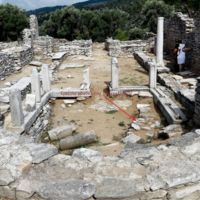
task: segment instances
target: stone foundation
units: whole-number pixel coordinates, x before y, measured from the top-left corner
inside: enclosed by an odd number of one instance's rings
[[[29,47],[24,46],[20,46],[18,47],[8,48],[1,51],[0,52],[0,63],[1,67],[0,72],[0,78],[2,78],[11,74],[16,71],[20,70],[22,67],[26,65],[32,60],[33,56],[33,49]]]
[[[54,39],[54,51],[57,52],[66,52],[67,57],[68,56],[75,55],[80,55],[91,56],[92,54],[92,41],[90,40],[75,40],[71,42],[64,39]]]
[[[154,38],[150,38],[149,40],[140,40],[124,41],[114,40],[109,38],[108,40],[107,38],[105,45],[105,49],[108,50],[109,54],[109,56],[115,57],[128,56],[133,56],[133,54],[137,51],[149,51],[152,47],[154,44]]]
[[[4,49],[6,49],[18,46],[20,44],[16,41],[12,42],[0,42],[0,51]]]
[[[196,91],[195,100],[195,108],[194,117],[194,121],[198,127],[199,125],[200,127],[200,78],[196,79],[198,80]]]
[[[47,130],[47,127],[49,123],[48,119],[49,119],[51,112],[51,106],[50,108],[49,104],[46,104],[42,109],[40,114],[39,116],[32,126],[28,132],[27,130],[27,134],[31,136],[32,139],[36,142],[41,142],[41,138],[43,133]]]
[[[53,38],[49,36],[39,36],[38,38],[33,41],[34,48],[34,52],[41,52],[46,55],[50,55],[53,51],[53,47],[54,43]]]

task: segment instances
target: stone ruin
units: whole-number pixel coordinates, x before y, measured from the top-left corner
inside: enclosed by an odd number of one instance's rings
[[[183,40],[186,44],[187,47],[191,47],[192,51],[187,53],[187,57],[186,62],[187,60],[187,65],[197,69],[199,68],[199,53],[200,45],[199,47],[200,40],[199,33],[200,27],[199,20],[199,16],[190,17],[186,14],[183,14],[179,12],[173,17],[172,18],[165,21],[165,51],[172,54],[172,50],[175,46],[178,40]]]
[[[66,52],[67,57],[68,56],[75,55],[81,55],[92,56],[92,40],[75,40],[71,42],[68,41],[63,39],[55,39],[54,42],[55,45],[54,46],[55,50],[62,52]]]
[[[105,49],[109,51],[108,52],[109,56],[116,57],[122,57],[126,55],[127,56],[133,56],[134,53],[138,51],[149,51],[152,47],[154,44],[154,36],[153,38],[149,38],[149,39],[145,41],[146,40],[139,40],[125,41],[113,40],[112,38],[108,38],[105,43]]]
[[[87,67],[83,72],[83,80],[78,88],[51,88],[52,74],[51,69],[56,70],[50,65],[33,62],[34,66],[41,65],[41,72],[35,66],[32,70],[31,77],[25,77],[12,86],[4,89],[4,96],[0,96],[0,101],[9,103],[11,111],[6,118],[4,129],[0,129],[0,197],[19,200],[73,200],[94,199],[101,200],[105,199],[134,200],[195,200],[200,198],[199,146],[200,142],[200,130],[195,128],[180,137],[170,139],[168,145],[138,144],[134,142],[127,144],[119,156],[105,157],[99,152],[87,148],[76,149],[71,156],[60,154],[54,145],[41,143],[41,132],[47,128],[50,111],[49,100],[53,98],[78,97],[91,97],[89,71]],[[175,126],[186,121],[187,113],[183,113],[180,104],[181,102],[188,112],[193,107],[192,115],[197,126],[199,123],[199,91],[200,86],[199,79],[188,79],[169,73],[165,65],[163,57],[163,30],[164,20],[161,16],[158,20],[158,27],[156,49],[156,57],[147,55],[143,48],[138,51],[133,50],[135,57],[144,68],[149,71],[149,86],[119,86],[119,66],[117,58],[111,58],[111,82],[108,87],[112,96],[121,93],[126,93],[130,95],[135,92],[145,92],[152,95],[156,103],[167,120],[168,124]],[[79,44],[81,49],[73,51],[79,55],[91,55],[91,48],[89,54],[83,51],[84,47],[91,47],[91,42],[85,41],[64,42],[60,50],[55,52],[51,45],[52,51],[46,49],[50,42],[37,42],[43,38],[38,36],[35,27],[37,27],[36,18],[32,17],[32,26],[31,31],[27,30],[24,39],[25,47],[33,50],[33,52],[40,51],[45,47],[44,56],[51,56],[53,62],[57,62],[58,67],[64,56],[69,54],[71,46],[78,48]],[[57,127],[61,129],[50,132],[52,137],[61,139],[63,146],[72,144],[73,138],[63,141],[63,133],[74,127]],[[84,140],[96,139],[93,133],[86,133]],[[187,83],[189,87],[183,88],[182,83]],[[79,140],[81,136],[77,135],[75,139]],[[11,49],[14,43],[8,45]],[[21,61],[20,66],[26,63]],[[171,96],[167,95],[170,89]],[[62,136],[58,135],[59,130]],[[120,53],[114,54],[116,57]],[[9,74],[5,73],[2,77]]]

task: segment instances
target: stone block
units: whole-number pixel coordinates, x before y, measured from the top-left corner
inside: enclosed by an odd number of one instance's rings
[[[101,153],[97,151],[91,149],[81,148],[82,149],[77,149],[73,151],[72,157],[74,157],[79,158],[84,160],[88,160],[92,162],[97,161],[99,162],[103,157]]]
[[[82,180],[74,179],[76,180],[65,180],[61,181],[61,180],[54,181],[50,181],[46,182],[43,186],[40,187],[38,193],[42,198],[50,200],[65,200],[63,199],[70,200],[79,200],[88,199],[94,195],[95,191],[95,185],[90,182]]]
[[[40,163],[45,160],[46,160],[51,157],[57,154],[58,152],[57,148],[55,146],[48,144],[41,144],[32,143],[25,145],[28,149],[32,157],[32,163],[36,164]]]
[[[31,112],[35,110],[36,106],[36,96],[33,94],[27,94],[26,96],[25,105],[26,111]]]

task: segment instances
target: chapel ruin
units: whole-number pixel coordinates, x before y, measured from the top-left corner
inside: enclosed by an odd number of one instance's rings
[[[0,146],[0,198],[6,198],[16,200],[112,200],[191,200],[200,198],[200,173],[199,169],[200,137],[200,80],[197,70],[200,56],[199,35],[200,24],[198,19],[189,17],[181,13],[177,13],[172,19],[158,18],[157,34],[149,36],[146,40],[120,41],[108,38],[104,44],[94,43],[90,40],[83,40],[69,41],[48,36],[40,36],[38,27],[37,16],[30,15],[30,28],[23,30],[23,41],[4,43],[0,43]],[[172,60],[171,55],[171,50],[178,39],[183,39],[193,50],[187,54],[189,70],[174,74],[170,68]]]

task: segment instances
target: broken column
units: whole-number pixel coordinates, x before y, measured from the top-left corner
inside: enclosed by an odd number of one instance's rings
[[[200,126],[200,76],[197,80],[197,82],[198,80],[196,89],[195,102],[195,108],[194,117],[194,121],[197,126]]]
[[[78,134],[73,136],[69,136],[63,139],[61,139],[59,145],[61,150],[65,150],[75,148],[80,147],[84,145],[90,144],[97,141],[97,137],[94,131],[91,131],[86,133],[80,134]]]
[[[164,66],[163,57],[163,50],[164,34],[164,18],[162,17],[158,17],[157,30],[157,35],[156,50],[156,62],[158,66]]]
[[[11,119],[13,126],[20,127],[22,124],[23,126],[24,120],[24,116],[22,106],[21,94],[20,90],[19,90],[15,88],[16,89],[11,89],[9,93],[10,106],[11,114]]]
[[[118,84],[119,80],[119,69],[118,62],[117,58],[113,57],[111,61],[111,85],[112,89],[117,89],[119,86],[119,82]]]
[[[35,15],[31,15],[30,18],[30,27],[33,39],[37,39],[39,35],[38,21],[36,16]]]
[[[90,80],[89,67],[87,67],[87,68],[83,70],[83,82],[86,86],[86,89],[89,89],[90,85]]]
[[[33,41],[32,34],[30,29],[24,29],[22,33],[23,37],[22,35],[23,39],[23,41],[24,45],[29,47],[33,47]]]
[[[36,68],[34,68],[32,69],[31,84],[31,88],[32,94],[34,94],[36,98],[36,102],[39,103],[41,100],[41,87],[39,74]]]
[[[151,89],[156,88],[157,82],[157,67],[156,63],[152,62],[151,64],[150,62],[149,77],[149,85]]]
[[[46,92],[50,91],[51,87],[50,79],[49,66],[47,64],[43,64],[42,66],[41,73],[42,79],[43,91]]]

